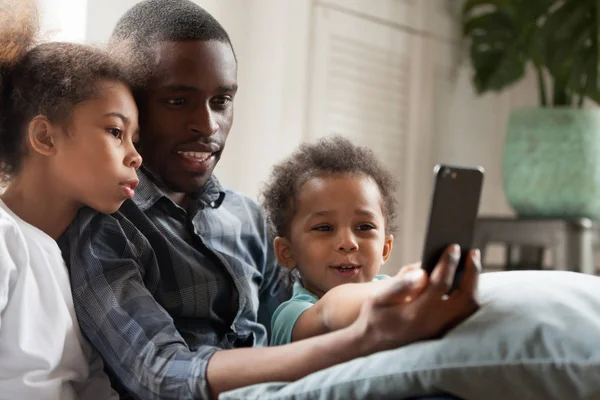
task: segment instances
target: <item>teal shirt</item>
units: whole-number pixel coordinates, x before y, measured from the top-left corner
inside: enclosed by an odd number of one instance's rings
[[[293,286],[293,293],[291,299],[282,303],[276,310],[273,315],[271,322],[271,338],[270,345],[274,346],[286,344],[291,342],[293,328],[297,320],[303,312],[314,305],[319,299],[318,297],[303,287],[299,281],[296,281]],[[377,275],[372,281],[376,281],[388,278],[388,275]]]

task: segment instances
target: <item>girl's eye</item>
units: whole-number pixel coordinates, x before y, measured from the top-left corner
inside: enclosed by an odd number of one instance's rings
[[[332,227],[328,225],[321,225],[313,228],[313,230],[322,232],[331,231],[332,229]]]
[[[123,134],[123,131],[118,128],[108,128],[107,131],[113,136],[118,139],[122,139],[121,138]]]

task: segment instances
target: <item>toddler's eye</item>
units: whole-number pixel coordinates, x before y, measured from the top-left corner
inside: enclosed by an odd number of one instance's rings
[[[358,228],[358,230],[372,230],[376,229],[373,225],[369,224],[361,224]]]

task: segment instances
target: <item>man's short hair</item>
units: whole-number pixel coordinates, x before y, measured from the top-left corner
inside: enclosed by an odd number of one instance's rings
[[[118,22],[113,32],[111,41],[130,39],[141,42],[149,39],[161,41],[173,41],[202,40],[200,41],[216,40],[230,43],[229,35],[218,21],[203,8],[189,0],[148,0],[138,3],[125,13]]]
[[[213,16],[200,6],[189,0],[145,0],[135,5],[124,14],[117,23],[109,42],[109,50],[124,66],[135,89],[143,89],[151,76],[156,47],[161,42],[173,42],[199,40],[204,41],[216,40],[231,45],[230,37],[222,26]]]

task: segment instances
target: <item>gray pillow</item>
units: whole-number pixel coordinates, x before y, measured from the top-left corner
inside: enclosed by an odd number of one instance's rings
[[[223,394],[219,399],[379,399],[390,398],[399,399],[445,392],[464,399],[488,400],[501,399],[549,399],[572,400],[600,399],[600,278],[571,272],[551,271],[516,271],[483,274],[480,278],[479,299],[482,307],[476,314],[439,340],[426,341],[361,358],[323,370],[291,383],[270,383],[251,386]]]

